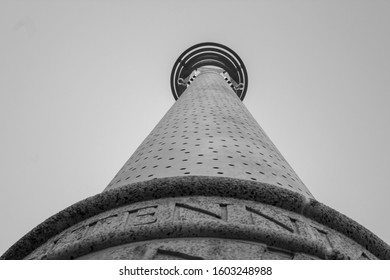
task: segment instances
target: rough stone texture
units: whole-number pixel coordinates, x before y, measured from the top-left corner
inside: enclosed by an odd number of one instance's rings
[[[133,260],[146,259],[161,260],[181,260],[185,259],[190,260],[213,259],[217,260],[232,259],[237,260],[242,259],[246,260],[271,259],[319,259],[318,257],[290,251],[268,246],[264,244],[246,241],[211,238],[181,238],[179,239],[171,239],[155,240],[151,242],[137,242],[109,248],[82,256],[79,259],[112,260],[122,260],[126,259]]]
[[[306,208],[305,212],[305,216],[314,220],[320,223],[328,225],[328,226],[337,230],[360,244],[364,244],[365,248],[370,251],[373,250],[377,251],[377,256],[382,256],[386,259],[390,259],[389,246],[383,246],[384,242],[377,237],[377,236],[346,216],[338,212],[315,200],[311,200],[310,205]],[[363,259],[367,257],[362,256]]]
[[[286,258],[293,259],[297,253],[302,257],[325,259],[358,259],[365,255],[369,260],[377,258],[362,246],[336,231],[296,213],[266,204],[231,198],[193,196],[187,197],[168,198],[135,203],[104,212],[78,223],[53,237],[39,248],[25,258],[30,259],[75,259],[80,257],[92,259],[128,257],[133,258],[147,258],[152,259],[156,257],[156,252],[169,251],[171,255],[210,259],[217,258],[239,259]],[[236,250],[238,244],[252,244],[255,250]],[[216,251],[220,244],[222,252],[213,256],[212,251]],[[219,256],[225,252],[224,258]]]
[[[120,188],[113,189],[86,199],[79,202],[61,211],[57,214],[51,217],[35,228],[23,237],[6,252],[2,257],[8,259],[21,259],[46,241],[50,238],[71,226],[77,223],[102,212],[121,206],[141,201],[145,201],[155,199],[172,197],[197,195],[210,196],[233,197],[263,202],[281,207],[290,210],[299,212],[303,211],[305,198],[297,193],[270,185],[252,181],[230,178],[198,176],[188,176],[184,177],[162,178],[127,185]]]
[[[257,182],[229,178],[193,176],[195,177],[162,178],[133,184],[108,191],[82,201],[62,211],[49,219],[30,232],[6,252],[1,258],[6,259],[22,259],[36,250],[29,258],[70,258],[75,243],[70,241],[76,241],[86,234],[85,225],[98,225],[97,233],[101,232],[101,222],[97,223],[99,219],[111,217],[102,224],[121,228],[118,214],[123,212],[123,207],[132,208],[142,206],[140,212],[132,212],[132,216],[141,215],[137,218],[151,222],[149,226],[139,225],[141,232],[137,235],[134,230],[118,231],[115,239],[111,230],[104,235],[94,235],[85,239],[82,243],[88,245],[77,245],[80,251],[76,255],[82,255],[90,253],[92,245],[93,251],[102,249],[108,246],[103,240],[108,240],[110,247],[142,240],[138,238],[145,236],[149,238],[172,238],[173,231],[179,237],[212,237],[240,239],[263,243],[284,248],[289,245],[290,250],[324,258],[335,258],[340,256],[353,259],[360,258],[371,258],[390,259],[390,247],[365,228],[328,207],[323,206],[322,212],[315,211],[315,201],[310,202],[297,193]],[[216,215],[203,214],[210,219],[195,223],[183,222],[176,226],[170,220],[172,209],[158,204],[158,214],[151,215],[155,210],[155,200],[164,199],[174,204],[175,199],[190,196],[204,196],[204,202],[195,208],[203,209],[199,214],[184,207],[183,211],[199,218],[205,209]],[[210,195],[221,200],[234,198],[242,203],[229,205],[233,202],[220,202],[216,204],[226,204],[226,209],[230,224],[222,220],[222,214],[211,211],[217,211],[216,205],[206,206]],[[262,218],[260,212],[288,226],[279,228],[279,234],[269,230],[278,226],[270,220],[265,219],[261,233],[248,220],[251,215],[255,221]],[[342,240],[342,245],[334,246],[332,251],[322,247],[324,232],[329,232],[336,236],[350,237]],[[292,227],[290,218],[294,219],[298,225],[302,221],[308,221],[320,230],[317,234],[315,230],[310,233],[301,230],[299,235],[287,229]],[[343,220],[342,227],[352,227],[357,229],[353,236],[348,236],[348,233],[338,233],[333,220]],[[54,255],[47,254],[58,241],[60,236],[67,240],[59,243],[63,248]],[[363,249],[361,255],[354,249],[359,243]],[[258,211],[257,203],[261,203],[262,211]],[[331,212],[333,219],[325,219]],[[159,224],[152,219],[159,217]],[[189,205],[187,197],[183,204]],[[288,216],[284,215],[282,211],[288,211]],[[306,220],[305,215],[310,216],[311,220]],[[368,241],[364,236],[371,236]],[[270,207],[264,210],[264,205]],[[93,239],[99,236],[103,239]]]

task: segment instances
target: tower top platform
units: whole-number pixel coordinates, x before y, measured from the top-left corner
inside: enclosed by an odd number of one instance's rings
[[[226,71],[232,81],[232,87],[240,99],[243,100],[247,91],[248,83],[248,77],[245,65],[239,56],[231,49],[221,44],[210,42],[205,42],[193,46],[184,51],[177,59],[172,69],[170,81],[172,93],[176,101],[187,87],[187,81],[191,79],[191,75],[200,68],[206,66],[214,66],[222,69]]]

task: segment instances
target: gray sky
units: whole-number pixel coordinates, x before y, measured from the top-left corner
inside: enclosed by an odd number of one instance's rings
[[[390,1],[258,1],[181,1],[4,1],[0,3],[0,184],[1,254],[27,232],[50,216],[78,201],[101,192],[174,102],[169,85],[170,72],[176,58],[187,48],[197,43],[211,41],[224,44],[237,52],[246,64],[249,76],[249,87],[244,103],[306,185],[317,199],[360,223],[390,244],[388,173],[390,153],[389,109],[390,99]]]

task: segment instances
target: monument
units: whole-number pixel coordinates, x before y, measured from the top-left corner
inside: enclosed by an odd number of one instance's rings
[[[248,76],[244,63],[234,51],[223,45],[214,43],[202,43],[189,48],[181,54],[174,65],[171,75],[171,88],[176,102],[130,158],[103,192],[79,202],[49,218],[22,238],[3,255],[1,259],[390,259],[390,247],[375,235],[354,221],[316,200],[242,103],[248,88]]]

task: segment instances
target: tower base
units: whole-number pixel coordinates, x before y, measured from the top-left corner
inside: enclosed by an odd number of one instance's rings
[[[56,214],[34,229],[19,241],[2,256],[3,259],[390,259],[389,246],[365,228],[338,212],[312,199],[308,199],[297,193],[270,185],[252,181],[218,177],[187,176],[156,179],[132,184],[88,198]]]

